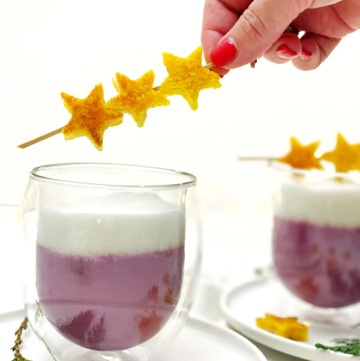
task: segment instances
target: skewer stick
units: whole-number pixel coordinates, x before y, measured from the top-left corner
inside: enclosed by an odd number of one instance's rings
[[[204,68],[209,69],[214,68],[216,65],[212,62],[209,63],[203,66]]]
[[[237,160],[242,161],[263,161],[267,162],[276,160],[277,159],[276,157],[260,156],[239,156],[237,159]]]
[[[63,127],[57,129],[42,135],[29,141],[19,145],[17,147],[22,149],[37,143],[41,141],[51,137],[62,132]]]

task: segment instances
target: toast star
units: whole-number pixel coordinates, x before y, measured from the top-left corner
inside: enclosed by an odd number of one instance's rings
[[[298,341],[308,341],[308,331],[309,327],[307,324],[299,322],[297,317],[282,317],[276,316],[272,314],[267,313],[264,317],[260,317],[256,318],[256,325],[260,328],[275,334],[279,336]]]
[[[122,124],[123,114],[121,111],[107,109],[105,105],[103,85],[99,84],[98,83],[86,98],[80,99],[63,92],[61,94],[65,106],[72,116],[69,121],[62,130],[63,135],[67,140],[86,135],[98,150],[102,150],[103,146],[103,137],[105,130],[111,126]]]
[[[290,151],[283,157],[277,159],[277,161],[288,164],[294,168],[303,169],[321,169],[323,168],[320,162],[320,158],[315,157],[315,153],[320,143],[319,141],[314,142],[307,145],[302,145],[296,137],[291,137],[290,139],[291,147]]]
[[[160,86],[160,91],[166,95],[180,95],[187,101],[192,110],[196,110],[198,107],[198,99],[200,91],[207,88],[217,88],[221,87],[221,83],[219,82],[220,76],[216,73],[202,66],[202,48],[199,47],[186,58],[182,58],[168,53],[163,53],[163,61],[169,75]]]
[[[356,144],[349,144],[343,136],[339,133],[337,136],[337,142],[335,148],[331,151],[324,153],[321,157],[321,159],[328,161],[334,164],[336,172],[347,172],[353,170],[360,170],[360,143]]]
[[[132,80],[126,76],[120,73],[116,73],[116,78],[112,81],[119,94],[108,101],[107,106],[111,109],[115,109],[131,115],[139,127],[143,126],[147,116],[148,109],[158,106],[166,106],[170,104],[169,100],[167,99],[165,95],[158,91],[153,89],[153,85],[155,76],[154,72],[150,70],[137,80]]]

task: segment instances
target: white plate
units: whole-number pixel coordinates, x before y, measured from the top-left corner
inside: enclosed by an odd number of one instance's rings
[[[360,320],[360,304],[340,310],[325,310],[321,313],[317,312],[310,306],[291,295],[276,278],[260,278],[241,285],[236,285],[225,292],[221,300],[221,308],[229,326],[251,339],[261,344],[286,354],[312,361],[340,361],[354,359],[353,356],[331,351],[320,350],[315,347],[316,342],[328,345],[332,345],[335,338],[360,338],[360,328],[351,327]],[[309,340],[305,342],[295,341],[278,336],[256,327],[256,317],[264,317],[265,313],[271,313],[281,317],[292,316],[297,316],[301,322],[308,321],[316,315],[317,321],[311,320],[309,330]],[[334,316],[336,317],[336,321],[330,323]]]
[[[185,326],[172,346],[162,353],[160,357],[157,357],[157,361],[193,361],[197,360],[216,361],[224,360],[229,361],[266,361],[265,356],[248,340],[234,332],[218,326],[196,319],[190,318]],[[0,350],[1,360],[12,360],[12,353],[10,349],[14,343],[15,338],[14,333],[19,326],[24,317],[23,311],[14,312],[0,315]],[[21,347],[21,351],[24,357],[31,360],[42,361],[53,361],[44,346],[37,338],[29,327],[25,332],[23,336],[24,343]]]

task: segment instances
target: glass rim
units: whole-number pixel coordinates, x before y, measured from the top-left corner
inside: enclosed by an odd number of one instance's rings
[[[273,169],[286,173],[292,173],[298,175],[303,175],[303,176],[311,174],[314,175],[321,175],[322,177],[351,179],[360,179],[360,171],[339,172],[334,170],[326,169],[307,169],[295,168],[290,165],[281,162],[277,160],[268,160],[268,166]]]
[[[153,189],[172,189],[170,188],[183,189],[196,185],[198,179],[193,174],[186,172],[167,168],[134,164],[97,162],[66,162],[60,163],[46,164],[34,167],[30,172],[30,178],[34,179],[40,182],[55,183],[65,185],[70,185],[88,187],[99,187],[131,189],[142,189],[146,190]],[[126,171],[134,170],[140,172],[151,172],[159,174],[170,175],[174,176],[179,180],[172,182],[160,182],[148,184],[132,183],[88,181],[81,180],[67,179],[63,177],[50,176],[45,174],[48,171],[55,170],[86,170],[97,169],[116,169]],[[40,173],[44,171],[44,174]]]

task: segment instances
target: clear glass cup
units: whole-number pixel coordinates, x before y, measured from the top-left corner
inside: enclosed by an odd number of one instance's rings
[[[360,176],[358,172],[342,174],[319,170],[312,170],[308,171],[295,169],[279,164],[273,163],[271,167],[275,175],[273,207],[273,222],[272,243],[273,261],[277,276],[289,291],[298,298],[317,309],[333,309],[338,310],[344,307],[357,304],[360,300]]]
[[[21,238],[23,254],[22,279],[25,307],[29,321],[36,334],[45,344],[54,359],[58,361],[105,360],[111,361],[130,360],[147,360],[154,356],[177,335],[187,318],[198,279],[201,257],[201,231],[194,194],[196,177],[188,173],[165,169],[128,165],[112,164],[80,163],[47,165],[34,168],[30,173],[29,181],[21,208],[20,221]]]

